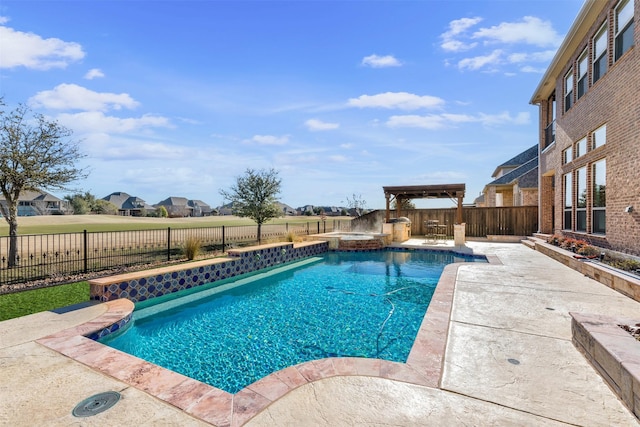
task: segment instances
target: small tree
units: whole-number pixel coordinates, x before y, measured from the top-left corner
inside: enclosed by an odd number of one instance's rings
[[[85,176],[84,170],[75,166],[76,162],[84,156],[80,153],[78,144],[68,139],[73,132],[54,121],[48,121],[42,114],[35,114],[30,118],[31,109],[22,104],[10,112],[3,111],[4,104],[0,98],[0,170],[0,190],[6,201],[6,205],[0,204],[0,211],[9,225],[9,240],[8,267],[16,267],[18,258],[17,238],[18,222],[17,210],[20,194],[27,191],[41,191],[47,189],[65,189],[67,184]]]
[[[399,199],[399,202],[400,210],[407,210],[416,209],[415,205],[412,201],[411,199],[406,199],[402,198],[404,199]],[[398,207],[398,200],[394,200],[392,203],[391,208],[395,211]]]
[[[168,212],[166,208],[166,207],[161,205],[157,208],[156,209],[157,216],[161,218],[167,218],[168,216]]]
[[[252,169],[247,169],[244,175],[236,178],[236,183],[228,190],[220,190],[220,194],[227,200],[231,202],[235,214],[241,217],[247,217],[252,219],[258,224],[257,233],[257,237],[259,244],[261,241],[261,228],[262,224],[281,215],[281,210],[277,204],[277,196],[281,190],[281,181],[278,176],[278,172],[273,169],[256,171]]]
[[[354,193],[351,198],[347,195],[347,206],[355,211],[357,217],[361,216],[364,212],[366,208],[366,202],[361,195],[357,195]]]

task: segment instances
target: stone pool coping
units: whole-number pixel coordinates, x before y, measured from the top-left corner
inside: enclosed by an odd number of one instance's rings
[[[229,393],[102,344],[87,337],[125,321],[133,314],[134,304],[125,298],[107,302],[107,311],[90,322],[38,339],[38,343],[85,365],[143,391],[204,421],[220,426],[241,426],[272,403],[298,387],[319,380],[339,376],[365,376],[382,378],[439,389],[441,381],[458,267],[469,263],[456,263],[445,266],[406,363],[391,362],[378,359],[350,358],[326,358],[302,363],[273,373],[255,382],[235,394]],[[502,264],[496,256],[486,256],[489,264]]]

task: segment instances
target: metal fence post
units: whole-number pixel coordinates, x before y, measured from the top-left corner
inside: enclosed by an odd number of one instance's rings
[[[88,273],[88,235],[87,230],[83,230],[83,242],[84,248],[83,252],[84,262],[84,273]]]
[[[168,231],[167,236],[167,261],[170,261],[171,259],[171,229],[169,226],[167,230]]]
[[[225,227],[226,226],[222,225],[222,251],[224,254],[226,250],[225,237]]]

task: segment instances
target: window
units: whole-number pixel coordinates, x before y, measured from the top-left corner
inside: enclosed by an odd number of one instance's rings
[[[562,164],[564,164],[568,163],[572,161],[572,147],[569,147],[562,152]]]
[[[576,231],[581,231],[586,232],[586,219],[587,197],[587,184],[586,167],[575,170],[577,184],[576,203]]]
[[[603,159],[592,164],[592,232],[604,234],[606,230],[606,159]]]
[[[577,94],[577,99],[579,99],[587,92],[588,88],[588,63],[589,65],[588,54],[586,50],[585,50],[578,60],[578,71]]]
[[[575,158],[577,158],[586,154],[587,142],[586,138],[584,138],[580,140],[575,144]]]
[[[615,60],[618,60],[633,44],[634,23],[633,20],[634,17],[633,0],[622,0],[615,9]]]
[[[608,41],[608,31],[605,24],[602,29],[596,35],[593,42],[593,64],[592,77],[593,83],[597,82],[607,71],[608,61],[607,49]]]
[[[605,144],[606,142],[606,125],[604,125],[592,132],[592,145],[593,149],[597,148]]]
[[[565,92],[564,103],[565,101],[564,110],[566,112],[571,108],[573,99],[573,69],[565,77]]]
[[[572,230],[572,177],[571,173],[563,175],[564,205],[564,214],[563,229],[568,230]]]

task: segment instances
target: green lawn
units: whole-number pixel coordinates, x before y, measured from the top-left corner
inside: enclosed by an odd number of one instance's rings
[[[198,228],[224,226],[256,225],[251,219],[228,216],[216,216],[200,218],[138,218],[109,215],[76,215],[54,216],[49,215],[37,217],[19,217],[18,222],[18,231],[19,235],[35,234],[74,233],[86,230],[90,232],[123,231],[176,228]],[[319,221],[319,217],[297,216],[293,217],[284,217],[271,220],[265,224],[284,224],[315,223]],[[9,228],[3,217],[0,221],[0,236],[8,236]],[[352,219],[348,217],[336,217],[342,221]]]
[[[83,302],[89,301],[89,285],[87,281],[25,291],[10,294],[0,295],[0,321],[15,318],[43,311],[47,311]]]

